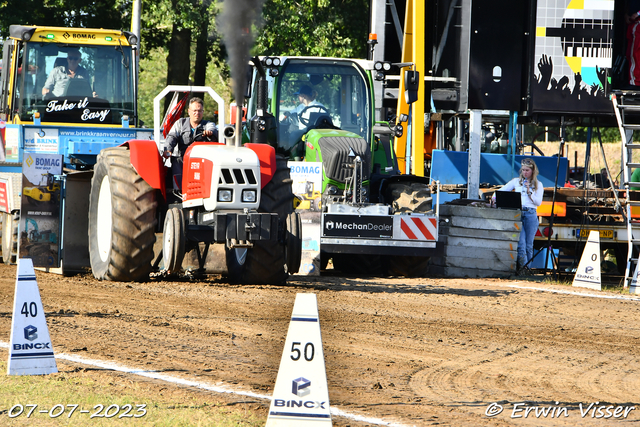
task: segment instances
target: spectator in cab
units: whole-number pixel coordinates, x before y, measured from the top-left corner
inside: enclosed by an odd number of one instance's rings
[[[320,102],[316,101],[312,88],[307,85],[302,85],[298,91],[293,94],[297,95],[300,103],[294,111],[298,116],[298,124],[300,129],[306,129],[307,127],[300,118],[301,117],[308,123],[312,112],[322,112],[327,110]],[[319,108],[311,108],[316,106]]]
[[[82,58],[79,49],[74,48],[67,51],[66,65],[55,66],[49,75],[42,89],[42,94],[45,98],[52,95],[56,97],[64,96],[67,89],[72,79],[84,79],[91,86],[89,82],[90,78],[86,69],[80,65]],[[97,97],[96,93],[92,91],[92,96]]]

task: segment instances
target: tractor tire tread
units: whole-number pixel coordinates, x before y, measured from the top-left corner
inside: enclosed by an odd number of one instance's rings
[[[158,204],[156,200],[156,191],[145,182],[131,165],[129,150],[123,147],[114,147],[103,150],[98,156],[91,192],[89,226],[90,254],[92,269],[95,277],[101,280],[124,281],[139,281],[148,279],[151,268],[157,221],[156,212]],[[107,261],[103,263],[96,248],[96,227],[101,226],[96,223],[97,215],[94,211],[97,207],[99,191],[103,176],[102,167],[106,168],[110,183],[112,202],[112,229],[111,246]]]

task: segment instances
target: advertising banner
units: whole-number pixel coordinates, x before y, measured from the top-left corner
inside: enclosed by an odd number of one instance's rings
[[[45,131],[41,129],[27,128],[25,130],[25,138],[24,145],[25,151],[36,153],[58,153],[59,140],[58,129],[48,129]]]
[[[566,113],[596,113],[611,114],[611,104],[606,93],[607,77],[607,69],[612,67],[613,22],[614,0],[588,2],[565,0],[542,0],[537,2],[535,50],[531,86],[533,110]]]
[[[320,275],[320,228],[322,203],[321,199],[322,187],[322,162],[298,162],[290,161],[289,165],[291,173],[293,191],[302,201],[296,211],[300,213],[302,224],[302,236],[303,240],[302,251],[302,259],[299,274],[306,275]]]
[[[32,258],[34,266],[55,268],[59,267],[60,215],[60,205],[61,183],[55,178],[62,174],[63,155],[53,154],[26,153],[23,164],[22,197],[20,227],[19,258]]]
[[[0,211],[2,212],[11,213],[9,204],[11,187],[10,187],[8,179],[4,178],[0,178]]]

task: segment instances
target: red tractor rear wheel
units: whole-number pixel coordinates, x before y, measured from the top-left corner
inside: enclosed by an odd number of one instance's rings
[[[131,165],[130,152],[126,147],[113,147],[101,151],[97,158],[91,185],[89,208],[89,253],[92,270],[95,277],[101,280],[126,281],[137,281],[146,280],[151,270],[157,220],[156,213],[157,206],[156,191],[145,182]]]

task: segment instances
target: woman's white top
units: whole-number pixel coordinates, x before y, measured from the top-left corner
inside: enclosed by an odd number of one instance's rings
[[[535,208],[541,205],[543,197],[544,189],[543,185],[538,180],[537,184],[537,188],[534,190],[532,186],[529,189],[531,194],[527,195],[525,186],[521,185],[519,176],[510,181],[497,191],[515,191],[521,193],[521,202],[523,208]]]

